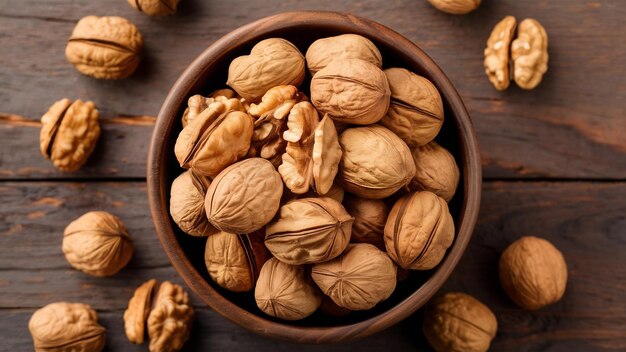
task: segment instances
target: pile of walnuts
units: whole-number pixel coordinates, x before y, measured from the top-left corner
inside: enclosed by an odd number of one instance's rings
[[[383,68],[382,55],[370,40],[354,33],[316,40],[304,55],[289,41],[279,38],[264,39],[252,47],[250,54],[236,58],[230,64],[227,83],[231,89],[220,89],[206,96],[191,96],[182,117],[183,128],[177,139],[174,152],[184,172],[173,181],[171,188],[170,211],[173,219],[189,236],[206,236],[205,261],[209,275],[218,285],[235,292],[253,291],[257,306],[268,315],[287,320],[300,320],[310,315],[323,305],[335,307],[334,311],[368,310],[389,297],[396,287],[398,270],[430,270],[439,264],[455,236],[454,222],[447,205],[455,193],[460,175],[454,156],[434,141],[444,122],[443,102],[437,88],[427,79],[403,68]],[[303,88],[308,74],[310,78],[310,89]]]

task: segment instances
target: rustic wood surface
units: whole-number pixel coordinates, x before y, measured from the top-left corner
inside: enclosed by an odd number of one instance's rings
[[[309,1],[232,0],[228,1],[182,0],[177,16],[154,19],[134,11],[124,0],[93,1],[85,0],[0,0],[0,335],[0,351],[24,351],[33,349],[26,325],[35,308],[57,300],[73,300],[92,304],[108,329],[107,344],[109,351],[146,350],[125,341],[121,316],[134,287],[152,277],[180,282],[155,237],[146,198],[145,165],[148,142],[159,106],[178,75],[207,45],[234,28],[267,15],[290,10],[315,9],[346,11],[381,22],[417,43],[438,62],[462,95],[475,124],[481,148],[485,181],[480,218],[471,245],[444,290],[461,290],[477,296],[495,311],[500,325],[493,351],[561,351],[626,350],[626,118],[626,40],[626,2],[621,0],[597,1],[563,0],[484,0],[479,10],[467,16],[450,16],[433,9],[425,0]],[[97,81],[79,74],[64,59],[64,45],[76,21],[86,15],[122,15],[137,24],[145,39],[145,58],[138,72],[127,80],[116,82]],[[524,234],[545,236],[563,251],[569,266],[568,290],[561,302],[536,312],[519,311],[507,298],[497,282],[497,260],[500,252],[512,241]],[[545,26],[550,38],[550,68],[539,88],[527,93],[513,86],[503,94],[492,89],[482,71],[482,53],[489,31],[500,18],[510,14],[520,19],[533,16]],[[389,330],[357,342],[332,346],[298,346],[257,337],[219,317],[193,297],[198,312],[192,337],[185,350],[327,351],[430,350],[421,333],[420,312]],[[71,269],[60,251],[61,232],[67,223],[87,210],[108,210],[120,216],[130,229],[137,251],[129,266],[114,278],[96,279]],[[79,173],[61,174],[40,156],[38,146],[39,118],[51,103],[63,97],[95,100],[103,119],[103,134],[93,157]]]

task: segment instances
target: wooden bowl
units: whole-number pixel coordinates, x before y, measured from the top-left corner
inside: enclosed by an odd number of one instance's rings
[[[310,343],[337,342],[361,338],[384,329],[406,318],[427,302],[444,283],[460,259],[471,237],[479,209],[481,186],[481,168],[477,143],[471,120],[458,93],[439,67],[416,45],[396,32],[375,22],[346,14],[327,12],[291,12],[271,16],[238,28],[215,42],[196,58],[175,83],[162,106],[153,134],[148,160],[147,180],[151,212],[160,242],[175,268],[190,288],[209,306],[224,317],[249,330],[270,337]],[[384,67],[404,67],[430,79],[439,90],[444,102],[445,122],[437,141],[453,154],[460,166],[462,178],[456,195],[450,203],[450,209],[456,223],[456,238],[444,259],[434,270],[422,272],[413,271],[408,279],[401,281],[392,296],[369,311],[351,313],[341,317],[330,317],[318,312],[301,321],[287,322],[264,315],[255,305],[253,294],[230,293],[216,285],[209,277],[203,259],[205,239],[189,236],[180,231],[169,215],[169,193],[172,180],[182,172],[174,156],[174,144],[181,127],[180,118],[190,95],[201,93],[207,94],[214,89],[225,87],[229,63],[237,56],[247,54],[253,45],[265,38],[280,37],[290,40],[305,54],[308,45],[316,39],[344,33],[356,33],[371,39],[382,52]]]

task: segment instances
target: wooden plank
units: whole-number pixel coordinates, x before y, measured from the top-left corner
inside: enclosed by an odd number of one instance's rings
[[[484,186],[481,213],[474,237],[463,259],[441,292],[457,290],[473,294],[493,309],[499,319],[499,331],[493,351],[570,351],[621,350],[626,348],[626,256],[626,183],[550,182],[487,182]],[[25,323],[33,310],[50,302],[61,300],[80,301],[91,304],[102,313],[104,322],[111,330],[109,340],[112,351],[134,350],[124,343],[120,318],[134,287],[151,277],[181,282],[177,275],[169,265],[151,228],[142,183],[89,183],[85,184],[20,182],[3,184],[0,193],[0,245],[4,249],[0,258],[0,336],[9,350],[23,350],[30,344]],[[545,237],[561,249],[568,263],[569,273],[568,289],[561,302],[535,312],[526,312],[515,307],[500,287],[497,278],[497,264],[500,252],[521,235],[536,235]],[[71,269],[64,261],[60,248],[59,235],[67,220],[91,209],[110,210],[121,216],[127,224],[139,249],[129,268],[110,278],[93,278]],[[192,350],[205,350],[212,346],[233,345],[232,349],[291,350],[293,345],[272,342],[248,333],[205,309],[196,320]],[[359,349],[373,352],[389,345],[396,350],[424,350],[426,345],[421,333],[421,316],[419,312],[390,330],[353,344],[335,346],[336,350]],[[193,305],[200,308],[205,306],[192,294]]]
[[[225,33],[252,20],[281,11],[318,8],[349,12],[376,20],[398,31],[418,44],[434,58],[449,76],[463,97],[473,118],[481,146],[485,176],[489,178],[561,178],[626,179],[626,140],[622,134],[625,129],[626,71],[626,43],[620,36],[626,29],[624,2],[620,0],[586,1],[569,0],[532,2],[515,0],[484,2],[478,11],[466,16],[451,16],[438,12],[425,1],[406,0],[390,3],[380,0],[368,0],[340,3],[330,0],[271,3],[236,0],[225,2],[182,2],[177,16],[165,18],[149,18],[123,3],[113,5],[107,2],[56,0],[43,3],[35,0],[11,2],[0,0],[0,30],[3,49],[0,54],[0,111],[37,120],[52,102],[62,97],[93,99],[100,108],[104,117],[156,115],[169,88],[188,63],[205,47]],[[63,53],[65,42],[77,20],[88,14],[121,15],[136,23],[145,38],[145,59],[138,72],[129,79],[117,82],[97,81],[79,74],[66,61]],[[538,89],[527,92],[514,87],[503,93],[495,91],[484,75],[482,67],[482,51],[492,26],[501,18],[510,14],[522,18],[535,17],[545,26],[550,38],[550,69]],[[150,127],[129,131],[128,126],[111,127],[103,137],[107,152],[90,163],[90,169],[77,177],[142,177]],[[17,132],[5,119],[0,119],[0,140],[4,142],[0,159],[0,178],[40,178],[77,176],[59,174],[37,158],[36,131]],[[115,151],[119,136],[132,136],[138,141],[124,142]]]

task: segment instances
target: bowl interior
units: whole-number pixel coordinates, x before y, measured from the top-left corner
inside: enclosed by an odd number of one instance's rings
[[[227,318],[237,321],[236,315],[243,315],[252,322],[245,327],[255,330],[254,322],[274,322],[278,325],[294,327],[318,327],[321,332],[326,328],[353,326],[365,323],[370,325],[377,319],[386,319],[379,329],[392,324],[412,313],[441,286],[456,264],[467,244],[476,219],[476,208],[480,190],[480,168],[473,134],[467,113],[454,89],[436,65],[424,54],[416,56],[417,47],[407,48],[410,43],[398,34],[378,24],[351,16],[328,13],[305,13],[298,15],[283,14],[279,24],[260,21],[255,25],[248,25],[224,37],[207,49],[183,74],[170,93],[159,115],[149,161],[149,187],[158,189],[150,191],[152,211],[160,238],[168,255],[183,278],[207,303]],[[173,179],[183,172],[174,155],[174,145],[178,134],[182,127],[180,121],[188,97],[194,94],[207,94],[216,89],[225,88],[229,63],[238,56],[248,54],[253,45],[264,38],[277,37],[285,38],[297,46],[303,54],[314,40],[345,33],[356,33],[367,37],[376,44],[383,56],[383,67],[403,67],[428,78],[438,87],[444,101],[445,121],[436,141],[453,154],[461,170],[461,180],[455,196],[449,204],[456,227],[455,242],[440,265],[431,271],[411,271],[407,279],[399,283],[392,296],[369,311],[354,312],[342,317],[330,317],[318,312],[301,321],[287,322],[267,316],[256,307],[252,293],[234,293],[217,286],[208,275],[203,258],[205,239],[183,234],[169,216],[169,188]],[[220,295],[233,305],[227,307],[215,300]],[[309,74],[301,88],[308,96]],[[317,336],[316,341],[325,340]]]

